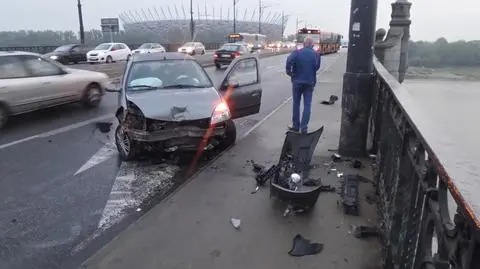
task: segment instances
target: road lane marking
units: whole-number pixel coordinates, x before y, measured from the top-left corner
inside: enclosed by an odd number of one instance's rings
[[[0,150],[8,148],[17,145],[21,143],[27,142],[32,140],[41,138],[45,138],[62,133],[76,129],[96,122],[103,121],[113,118],[115,116],[112,114],[106,114],[101,116],[87,120],[83,121],[56,129],[46,132],[38,134],[14,141],[0,145]]]
[[[102,147],[84,164],[75,172],[74,176],[75,176],[81,173],[102,163],[108,160],[117,154],[117,150],[115,144],[113,143],[107,143]]]

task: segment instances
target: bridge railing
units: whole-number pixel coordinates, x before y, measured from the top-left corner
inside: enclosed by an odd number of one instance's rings
[[[375,175],[379,203],[378,210],[383,243],[385,247],[385,268],[390,269],[453,268],[476,269],[480,268],[480,175],[474,173],[469,160],[461,155],[462,149],[454,148],[434,126],[436,124],[422,112],[421,104],[415,102],[406,89],[375,59],[375,79],[373,108],[370,119],[369,142],[376,154]]]
[[[0,47],[0,51],[24,51],[37,53],[42,54],[48,53],[53,51],[61,45],[54,46],[56,45],[46,45],[44,46],[20,46],[4,47]],[[176,50],[184,44],[163,44],[166,50],[171,52],[178,51]],[[219,48],[223,43],[204,43],[206,50],[214,50]],[[127,44],[131,50],[136,49],[142,44],[140,43],[138,44]],[[86,47],[89,49],[93,49],[97,45],[87,45]]]

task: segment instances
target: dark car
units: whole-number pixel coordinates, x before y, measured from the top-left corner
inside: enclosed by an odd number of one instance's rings
[[[66,45],[63,45],[57,48],[52,52],[45,54],[45,56],[51,59],[59,62],[63,64],[75,63],[84,62],[87,60],[86,57],[86,53],[87,51],[85,47],[81,45],[75,44],[70,44]]]
[[[233,119],[258,113],[261,105],[261,80],[258,68],[258,58],[252,55],[236,58],[227,70],[223,78],[215,86],[202,66],[192,56],[186,56],[181,53],[167,52],[163,53],[137,54],[133,56],[126,66],[120,89],[107,89],[107,91],[119,92],[119,104],[116,114],[119,124],[115,132],[115,139],[117,148],[122,159],[127,161],[137,159],[144,151],[167,152],[209,150],[214,148],[221,149],[227,148],[235,143],[236,137],[236,128]]]
[[[265,47],[263,43],[256,43],[252,46],[251,51],[254,52],[259,50],[263,50]]]
[[[241,44],[232,43],[228,43],[223,45],[222,45],[213,55],[216,68],[219,69],[224,65],[229,65],[235,58],[239,57],[244,54],[248,53],[248,49],[245,45]]]

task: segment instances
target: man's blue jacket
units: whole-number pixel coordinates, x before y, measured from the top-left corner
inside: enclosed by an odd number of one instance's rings
[[[286,72],[291,78],[293,84],[305,84],[315,86],[316,82],[316,73],[319,69],[321,64],[321,59],[320,54],[313,50],[314,49],[309,47],[305,47],[291,53],[288,57],[286,63]]]

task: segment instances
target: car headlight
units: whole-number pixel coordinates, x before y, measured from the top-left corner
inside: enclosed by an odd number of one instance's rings
[[[58,56],[54,55],[49,57],[53,60],[57,60],[58,58]]]
[[[217,105],[211,117],[210,124],[213,125],[229,120],[231,117],[231,115],[228,106],[225,101],[223,101]]]
[[[189,47],[190,48],[185,49],[188,51],[186,52],[192,52],[193,49]]]

